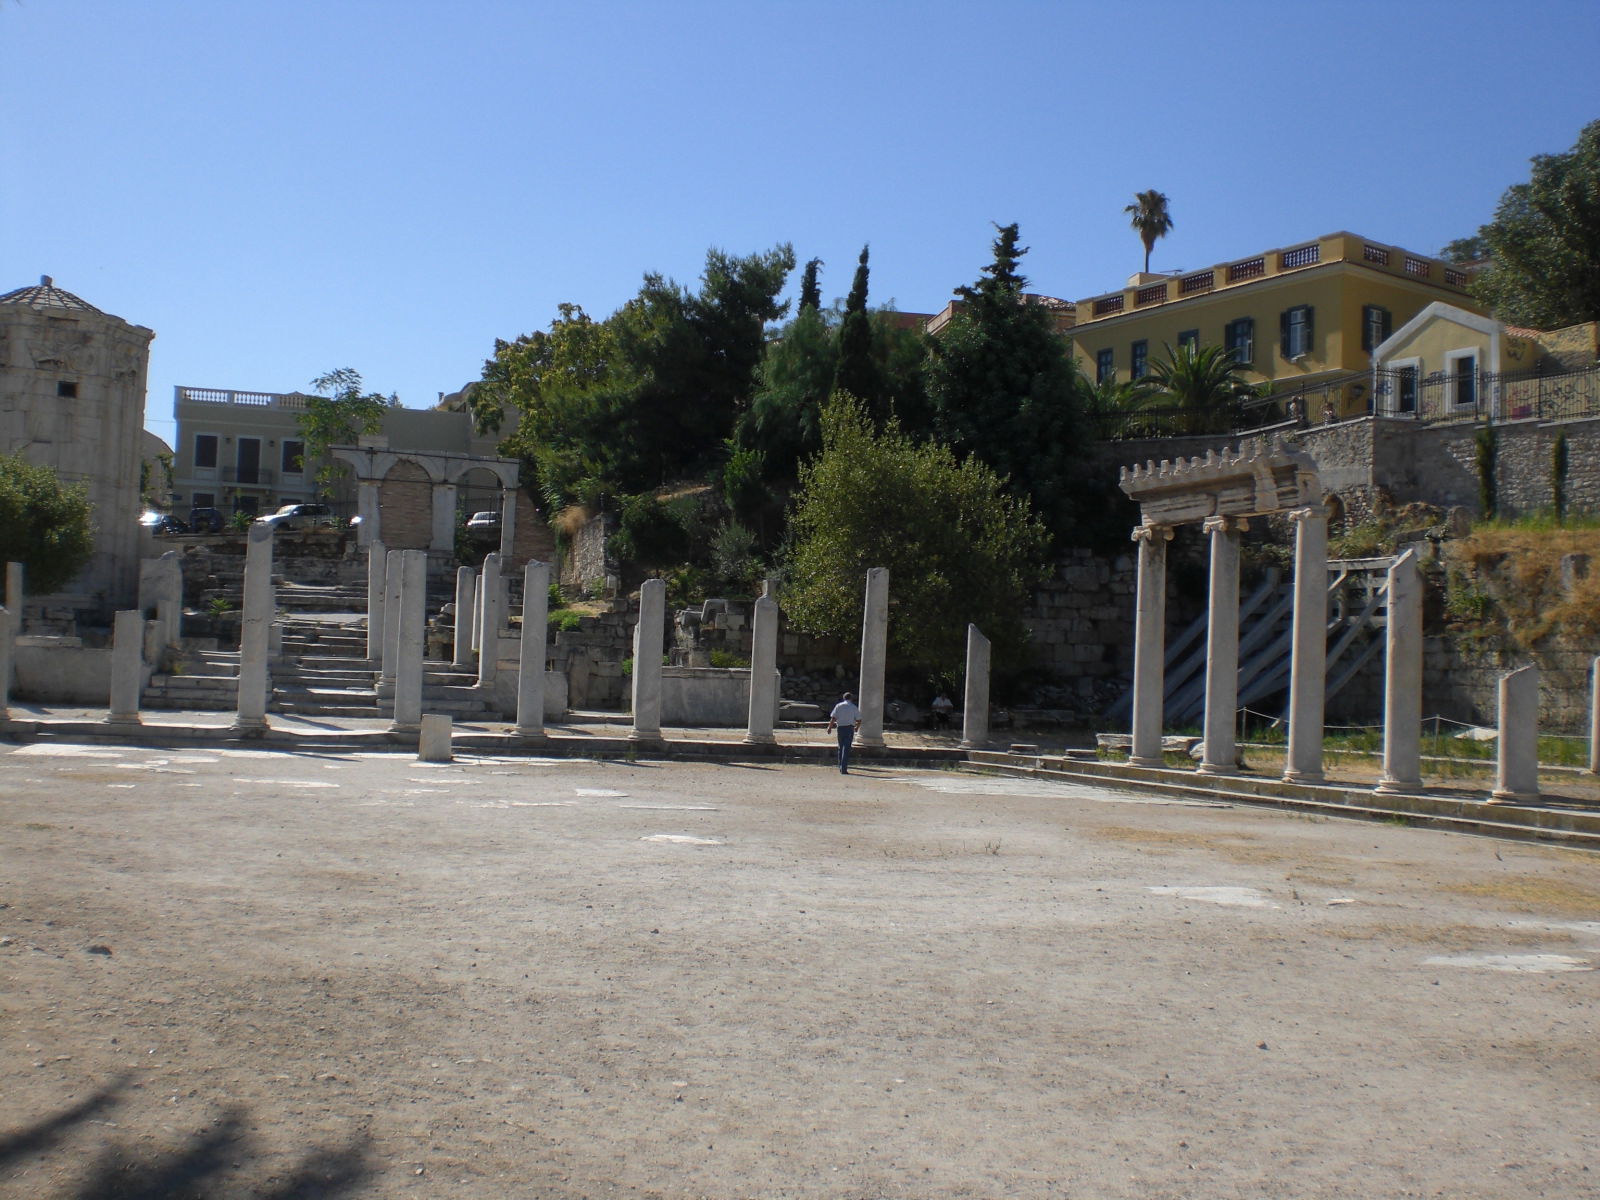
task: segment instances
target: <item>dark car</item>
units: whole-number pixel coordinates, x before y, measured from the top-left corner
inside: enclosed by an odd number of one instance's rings
[[[153,511],[147,511],[140,516],[140,525],[148,529],[155,535],[181,534],[189,532],[189,528],[182,520],[170,514]]]
[[[223,513],[215,507],[199,507],[191,510],[189,518],[189,527],[195,533],[221,533],[228,522]]]
[[[501,534],[501,513],[497,511],[482,511],[473,513],[465,523],[465,529],[469,537],[478,540],[489,540],[498,539]]]

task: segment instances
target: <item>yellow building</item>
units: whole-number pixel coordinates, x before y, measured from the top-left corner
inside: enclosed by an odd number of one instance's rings
[[[1078,301],[1072,335],[1076,359],[1091,382],[1126,381],[1143,377],[1171,345],[1225,346],[1240,360],[1250,383],[1267,384],[1280,399],[1300,393],[1309,419],[1353,415],[1370,411],[1372,351],[1431,302],[1442,300],[1467,311],[1482,311],[1466,290],[1466,272],[1438,260],[1341,231],[1301,244],[1189,272],[1135,275],[1124,289]]]

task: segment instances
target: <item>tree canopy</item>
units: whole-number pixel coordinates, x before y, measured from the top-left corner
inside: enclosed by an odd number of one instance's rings
[[[1155,242],[1167,234],[1175,225],[1170,216],[1168,199],[1162,192],[1152,189],[1136,193],[1134,203],[1125,207],[1124,212],[1130,215],[1130,224],[1139,235],[1145,249],[1144,272],[1149,273],[1149,261]]]
[[[1483,261],[1470,287],[1502,322],[1546,330],[1600,319],[1600,120],[1587,124],[1569,153],[1534,156],[1529,181],[1511,186],[1499,202],[1493,221],[1481,227],[1476,237],[1460,239],[1445,248],[1446,257]]]
[[[803,468],[791,522],[790,580],[784,604],[797,628],[849,637],[861,627],[866,570],[878,566],[890,568],[889,652],[898,666],[927,673],[959,673],[964,663],[966,624],[975,622],[992,641],[997,665],[1016,664],[1027,637],[1018,618],[1041,571],[1049,536],[1023,499],[1007,494],[995,473],[974,456],[960,462],[945,445],[911,439],[892,418],[880,430],[862,402],[844,396],[826,406],[822,414],[823,452]]]
[[[323,459],[332,445],[353,444],[362,435],[380,432],[385,411],[399,404],[398,397],[365,392],[362,375],[351,367],[335,369],[311,381],[315,394],[307,398],[305,407],[298,419],[298,429],[305,444],[304,458],[313,462]],[[325,488],[346,466],[341,463],[324,463],[315,474],[319,488]]]
[[[94,543],[91,518],[93,509],[85,484],[65,485],[51,468],[31,463],[20,453],[0,456],[0,562],[20,562],[24,565],[27,586],[30,593],[47,594],[62,590],[89,563]]]

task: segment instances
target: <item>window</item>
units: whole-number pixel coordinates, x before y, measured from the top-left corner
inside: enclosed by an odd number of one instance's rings
[[[74,381],[58,381],[56,395],[61,398],[76,398],[78,395],[78,384]]]
[[[285,440],[282,444],[281,470],[285,474],[302,474],[304,470],[303,458],[304,454],[304,442],[300,440]]]
[[[1392,334],[1392,317],[1389,310],[1375,305],[1365,305],[1363,309],[1363,322],[1362,349],[1368,351],[1374,350]]]
[[[194,492],[192,499],[192,507],[197,508],[211,508],[215,507],[216,501],[215,493],[199,492]]]
[[[1096,383],[1099,384],[1114,380],[1115,373],[1114,360],[1114,350],[1107,348],[1096,352]]]
[[[1473,352],[1446,355],[1448,367],[1449,379],[1449,389],[1453,404],[1457,407],[1475,406],[1477,402],[1477,358]]]
[[[1293,360],[1307,356],[1312,350],[1313,323],[1313,308],[1308,305],[1300,305],[1285,311],[1280,318],[1280,347],[1283,357]]]
[[[1177,345],[1180,350],[1186,349],[1192,354],[1199,349],[1199,331],[1195,329],[1181,331],[1177,337]]]
[[[1131,352],[1131,378],[1135,380],[1144,378],[1148,372],[1148,340],[1139,340],[1132,343]]]
[[[217,465],[219,440],[217,435],[211,434],[199,434],[195,435],[194,464],[196,468],[214,469]]]
[[[1253,341],[1254,323],[1252,318],[1240,318],[1226,324],[1224,346],[1237,363],[1244,364],[1253,363],[1254,354]]]

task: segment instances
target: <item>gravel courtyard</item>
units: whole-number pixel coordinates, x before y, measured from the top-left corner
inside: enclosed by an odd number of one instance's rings
[[[1461,1198],[1600,1197],[1600,859],[1588,854],[1417,830],[945,771],[864,770],[846,777],[820,767],[478,758],[431,766],[400,756],[0,745],[0,1197],[216,1197],[698,1197]]]

